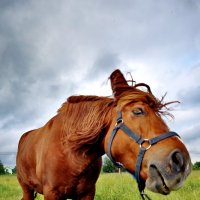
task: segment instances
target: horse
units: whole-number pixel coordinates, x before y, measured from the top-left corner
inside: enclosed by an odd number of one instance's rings
[[[191,171],[191,160],[188,151],[177,133],[171,131],[161,116],[169,114],[168,105],[175,102],[164,103],[164,98],[159,100],[153,94],[149,85],[142,83],[130,85],[120,70],[116,69],[109,77],[111,84],[113,95],[108,97],[98,96],[70,96],[63,104],[55,116],[48,121],[45,125],[37,129],[24,133],[19,141],[16,161],[17,165],[17,177],[23,191],[23,200],[33,200],[35,197],[35,193],[43,194],[45,200],[62,200],[66,199],[81,200],[93,200],[95,195],[95,186],[101,170],[102,162],[102,155],[107,154],[116,165],[122,165],[131,174],[135,175],[142,198],[144,199],[145,195],[144,190],[145,187],[153,192],[160,193],[165,195],[181,187]]]

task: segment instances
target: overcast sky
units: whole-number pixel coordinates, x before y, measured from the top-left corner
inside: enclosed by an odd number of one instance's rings
[[[169,127],[180,134],[191,154],[192,161],[200,161],[200,34],[200,2],[193,0],[153,0],[86,0],[82,1],[64,0],[55,1],[51,0],[0,0],[0,159],[6,165],[15,165],[15,154],[3,155],[7,152],[16,152],[18,141],[21,135],[28,130],[40,127],[56,114],[57,110],[68,96],[75,94],[102,95],[112,95],[110,84],[107,80],[111,72],[118,67],[125,74],[131,72],[135,82],[144,82],[150,85],[156,96],[160,98],[167,92],[167,100],[180,100],[181,104],[175,107],[173,112],[175,120],[167,120]]]

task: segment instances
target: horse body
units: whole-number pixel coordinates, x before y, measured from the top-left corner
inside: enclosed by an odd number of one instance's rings
[[[68,145],[62,139],[62,132],[61,127],[62,116],[58,115],[52,119],[42,128],[25,133],[20,140],[19,145],[17,161],[18,170],[17,172],[19,181],[24,191],[24,200],[29,200],[34,199],[33,191],[44,194],[45,199],[49,200],[52,199],[61,199],[70,198],[79,199],[76,197],[81,197],[80,199],[93,199],[95,191],[95,183],[99,175],[101,167],[101,157],[96,155],[91,155],[88,157],[79,153],[75,153],[69,148],[64,148]],[[87,181],[89,176],[90,181]]]
[[[161,108],[167,105],[156,99],[152,94],[149,86],[142,84],[138,84],[138,86],[146,86],[148,92],[141,91],[134,86],[129,86],[120,71],[116,70],[110,77],[114,98],[101,97],[95,96],[73,96],[68,99],[58,111],[57,115],[54,117],[41,128],[27,132],[21,138],[19,142],[17,158],[17,176],[20,184],[23,190],[23,200],[34,200],[34,191],[43,194],[45,200],[63,200],[69,198],[77,200],[90,200],[94,199],[95,191],[95,185],[99,175],[102,163],[101,158],[103,154],[108,153],[108,145],[112,132],[115,127],[117,114],[120,111],[123,117],[123,123],[140,136],[144,138],[151,138],[161,135],[170,130],[160,116]],[[166,194],[181,187],[191,170],[191,161],[187,149],[178,137],[174,136],[162,141],[153,146],[147,151],[141,164],[140,176],[142,181],[146,184],[147,188],[155,192]],[[136,169],[135,165],[138,153],[141,147],[121,130],[118,130],[110,149],[114,160],[121,163],[129,172],[134,173]],[[144,148],[150,144],[143,143]]]

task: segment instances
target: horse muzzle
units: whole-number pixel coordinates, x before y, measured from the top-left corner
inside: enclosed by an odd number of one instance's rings
[[[148,169],[149,172],[148,177],[146,181],[146,186],[149,190],[166,195],[170,193],[171,191],[179,189],[183,184],[185,180],[190,173],[191,171],[191,164],[190,157],[188,160],[188,156],[183,154],[178,150],[174,150],[167,158],[161,161],[154,161],[150,162]]]

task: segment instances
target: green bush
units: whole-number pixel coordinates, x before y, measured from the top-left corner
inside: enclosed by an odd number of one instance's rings
[[[6,171],[4,167],[2,162],[1,161],[0,159],[0,175],[6,174]]]
[[[193,165],[193,170],[200,170],[200,162],[195,162]]]
[[[118,169],[112,162],[108,157],[105,157],[103,163],[103,169],[102,167],[103,172],[108,173],[114,172],[118,170]]]

